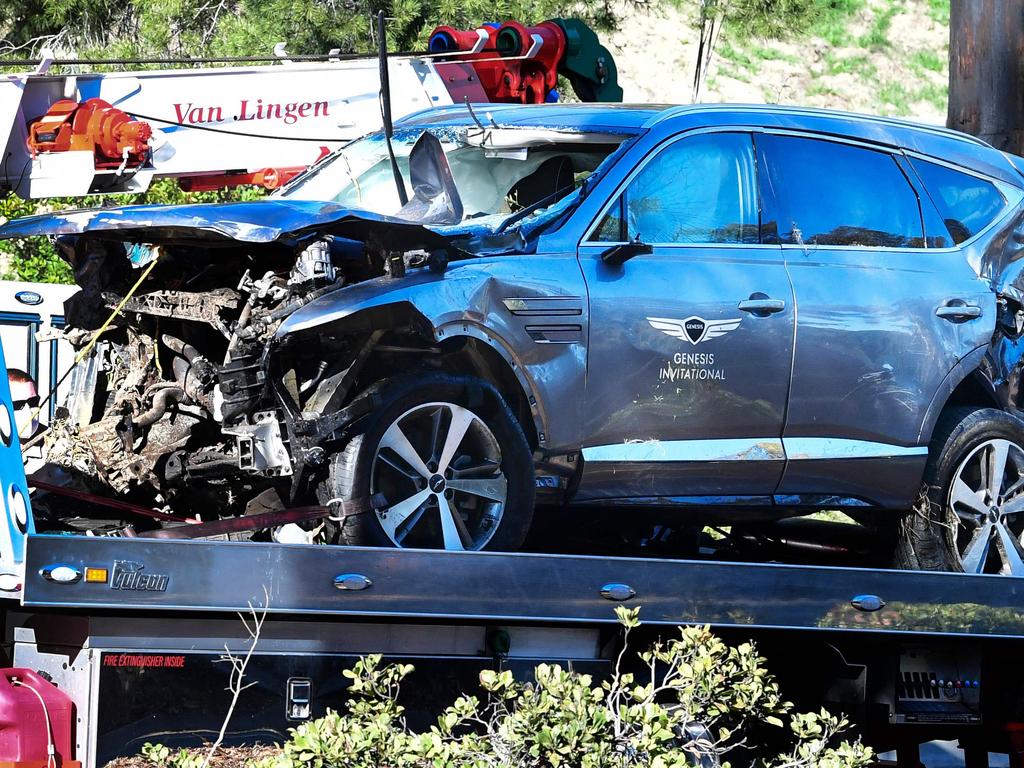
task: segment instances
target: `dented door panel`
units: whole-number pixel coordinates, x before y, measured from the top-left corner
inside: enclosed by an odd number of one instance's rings
[[[988,286],[973,273],[958,251],[880,251],[819,248],[815,253],[786,247],[787,261],[799,305],[793,385],[785,433],[787,437],[835,436],[907,446],[917,444],[925,413],[941,382],[960,360],[991,338],[995,322],[995,298]],[[979,307],[981,314],[973,319],[956,322],[937,316],[936,311],[953,300]]]

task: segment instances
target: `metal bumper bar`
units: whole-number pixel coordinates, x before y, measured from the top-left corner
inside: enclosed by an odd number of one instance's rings
[[[650,626],[705,622],[710,625],[1013,637],[1024,636],[1024,579],[867,569],[535,554],[472,553],[247,543],[40,536],[29,537],[23,605],[33,607],[234,612],[263,604],[265,587],[271,613],[514,622],[613,623],[616,604],[641,607],[641,620]]]

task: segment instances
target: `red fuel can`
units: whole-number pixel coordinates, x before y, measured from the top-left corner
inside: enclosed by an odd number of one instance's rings
[[[54,761],[58,767],[71,768],[74,764],[74,733],[75,713],[73,701],[66,693],[32,670],[17,668],[0,669],[0,768],[48,766],[50,743],[54,748]]]

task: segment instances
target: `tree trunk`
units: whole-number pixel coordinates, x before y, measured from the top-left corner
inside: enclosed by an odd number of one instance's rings
[[[1024,65],[1024,0],[951,0],[949,62],[949,95],[947,119],[948,127],[975,135],[1000,149],[1024,155]]]

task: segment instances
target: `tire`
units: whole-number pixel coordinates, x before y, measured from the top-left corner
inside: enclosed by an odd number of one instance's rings
[[[344,519],[336,540],[350,545],[512,551],[521,546],[528,533],[534,510],[535,480],[532,452],[520,425],[498,391],[488,382],[472,377],[429,373],[377,384],[361,396],[377,398],[380,405],[361,425],[361,431],[338,453],[329,458],[327,476],[317,491],[322,504],[335,497],[348,500],[382,493],[389,507]],[[447,451],[449,439],[456,447]]]
[[[1024,548],[1020,545],[1024,530],[1024,422],[1009,413],[992,408],[951,408],[939,418],[931,443],[922,488],[914,510],[901,522],[895,555],[895,566],[906,569],[983,573],[1024,576]],[[999,479],[994,484],[989,478],[989,471]]]

